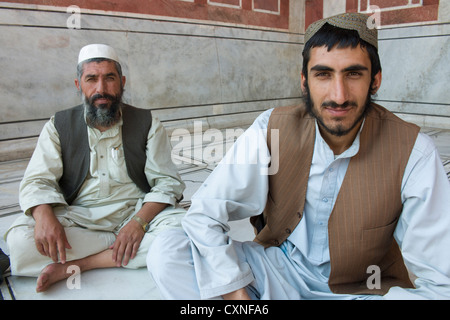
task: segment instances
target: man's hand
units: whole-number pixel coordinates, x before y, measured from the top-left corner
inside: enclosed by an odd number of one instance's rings
[[[62,264],[66,263],[66,253],[65,249],[72,249],[66,237],[64,228],[53,213],[53,209],[50,205],[44,204],[35,207],[31,209],[31,213],[36,222],[34,233],[36,247],[39,253],[52,259],[55,263],[58,262],[58,255]]]
[[[130,259],[134,259],[138,251],[141,242],[145,234],[145,233],[141,225],[135,219],[130,219],[130,221],[120,230],[115,242],[110,248],[113,250],[112,257],[113,261],[115,262],[117,267],[121,267],[122,262],[125,267]],[[166,203],[146,202],[142,207],[137,214],[141,219],[149,223],[153,220],[153,218],[168,206]]]
[[[113,250],[112,258],[118,268],[123,263],[125,267],[131,259],[135,258],[142,240],[145,234],[144,230],[137,220],[131,219],[118,233],[116,240],[110,248]],[[167,204],[155,202],[146,202],[136,215],[140,217],[141,219],[150,223],[154,217],[167,207]]]
[[[115,263],[117,267],[120,267],[123,260],[123,265],[126,266],[131,258],[132,260],[136,255],[139,248],[141,242],[145,234],[143,228],[138,222],[132,219],[119,231],[116,240],[112,246],[110,247],[113,251],[112,258]]]

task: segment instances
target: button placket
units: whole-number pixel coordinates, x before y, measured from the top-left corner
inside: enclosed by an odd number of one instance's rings
[[[106,148],[103,144],[99,143],[98,145],[97,143],[97,167],[99,178],[99,197],[104,197],[108,195],[109,193],[109,179],[108,166],[106,152],[107,152]]]

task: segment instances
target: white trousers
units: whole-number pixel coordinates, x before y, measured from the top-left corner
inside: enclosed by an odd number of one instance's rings
[[[252,241],[241,242],[233,241],[233,245],[240,263],[248,263],[252,272],[254,280],[245,287],[251,299],[262,299],[266,300],[273,299],[289,300],[310,299],[378,299],[378,296],[335,294],[330,291],[326,282],[321,286],[312,286],[301,271],[302,267],[279,247],[272,247],[266,248]],[[203,258],[193,253],[191,241],[182,229],[175,229],[163,232],[158,235],[149,250],[147,258],[147,269],[158,287],[163,298],[180,300],[189,299],[196,300],[201,298],[197,280],[197,276],[209,279],[210,286],[214,288],[215,273],[212,269],[209,274],[197,274],[194,266]],[[222,299],[219,295],[211,299]]]
[[[44,267],[54,262],[49,257],[41,255],[36,248],[34,237],[34,229],[35,223],[33,218],[24,215],[18,218],[11,229],[7,233],[6,238],[10,253],[11,269],[12,275],[25,276],[38,276]],[[69,261],[80,259],[99,253],[109,248],[114,242],[116,238],[116,233],[89,229],[80,227],[75,224],[68,219],[63,217],[57,217],[65,229],[66,237],[72,248],[73,249],[66,249],[66,260]],[[148,231],[143,238],[135,258],[130,260],[126,268],[135,269],[146,266],[146,260],[148,249],[155,238],[161,231],[173,228],[181,228],[181,220],[185,213],[184,209],[175,210],[173,207],[164,210],[153,219],[151,223]]]
[[[186,299],[195,300],[201,299],[194,267],[194,260],[191,247],[191,242],[183,230],[177,229],[160,233],[150,248],[147,258],[147,266],[150,274],[158,287],[163,298],[173,300],[182,300]],[[246,287],[247,292],[252,299],[301,299],[301,295],[297,288],[294,279],[296,273],[284,264],[283,253],[278,247],[273,247],[268,250],[256,243],[251,241],[243,242],[233,241],[239,260],[247,262],[251,267],[255,280]],[[221,295],[210,299],[222,299]],[[282,266],[277,268],[273,265]]]

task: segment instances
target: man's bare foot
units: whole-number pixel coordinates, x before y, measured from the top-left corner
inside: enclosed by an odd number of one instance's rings
[[[67,267],[75,265],[79,267],[80,271],[84,272],[92,269],[103,268],[107,268],[116,267],[116,262],[112,258],[112,249],[107,249],[99,253],[80,259],[71,261],[64,264],[58,263],[54,263],[47,266],[42,270],[37,280],[37,284],[36,291],[41,292],[45,291],[53,284],[64,279],[66,279],[72,275],[72,272],[67,273]]]
[[[51,285],[61,280],[68,278],[72,274],[66,272],[68,264],[53,263],[45,267],[41,272],[37,280],[36,292],[43,292],[47,290]]]

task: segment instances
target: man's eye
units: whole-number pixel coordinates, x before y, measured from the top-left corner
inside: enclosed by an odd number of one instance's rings
[[[329,77],[329,73],[325,72],[319,72],[315,74],[315,77],[322,78]]]
[[[363,73],[359,72],[353,71],[355,72],[349,72],[348,75],[349,77],[354,78],[358,78],[362,76],[362,74]]]

